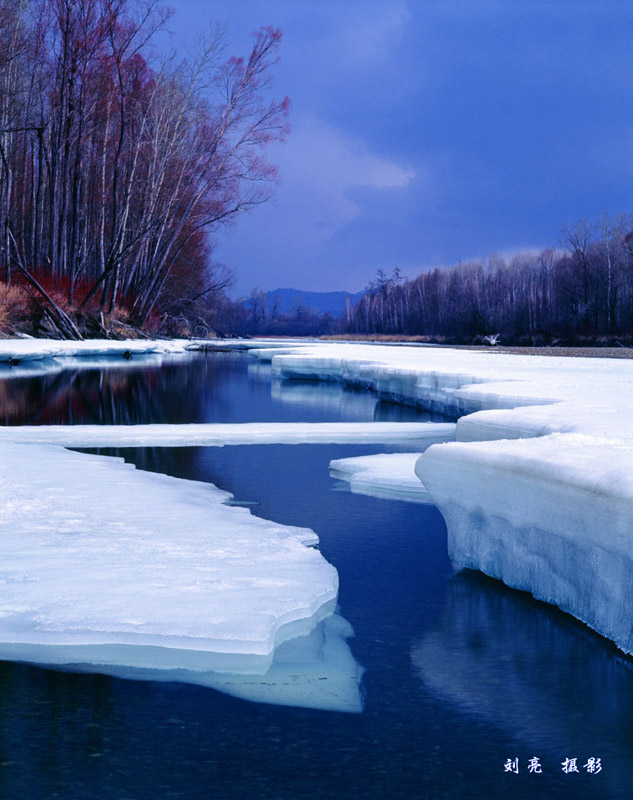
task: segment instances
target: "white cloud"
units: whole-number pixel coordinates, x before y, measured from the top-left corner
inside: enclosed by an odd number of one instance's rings
[[[292,134],[271,158],[279,166],[283,182],[281,204],[294,207],[293,220],[298,220],[303,236],[307,236],[307,228],[315,230],[309,238],[323,239],[331,235],[341,226],[362,214],[362,206],[353,198],[351,189],[370,188],[381,191],[405,188],[417,174],[413,170],[392,160],[371,152],[363,141],[348,134],[323,120],[312,117],[295,121]],[[303,208],[304,215],[298,214],[297,207]]]

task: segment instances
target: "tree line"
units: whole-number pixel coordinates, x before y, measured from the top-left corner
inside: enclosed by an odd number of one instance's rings
[[[425,336],[436,341],[459,343],[479,342],[499,334],[502,343],[535,344],[598,342],[633,342],[633,219],[625,216],[613,218],[604,215],[596,224],[582,221],[564,230],[561,247],[520,253],[509,259],[494,255],[485,260],[475,260],[446,269],[434,269],[407,281],[396,268],[391,276],[380,270],[343,325],[348,332],[371,334],[400,334]]]
[[[219,333],[235,336],[320,336],[343,331],[342,323],[329,312],[320,313],[298,299],[291,310],[283,312],[278,295],[268,293],[255,287],[248,297],[232,301],[225,297],[216,304],[214,322]]]
[[[281,32],[266,27],[257,34],[247,58],[225,58],[222,30],[215,28],[196,54],[180,61],[173,55],[151,58],[157,33],[163,29],[169,14],[154,0],[2,0],[0,7],[0,278],[6,287],[27,284],[38,299],[44,314],[61,335],[80,337],[77,321],[82,312],[102,315],[124,310],[126,317],[141,327],[154,317],[167,332],[183,323],[206,325],[215,303],[230,282],[230,270],[212,262],[212,231],[269,198],[276,171],[262,155],[266,144],[287,134],[288,101],[263,101],[280,42]]]

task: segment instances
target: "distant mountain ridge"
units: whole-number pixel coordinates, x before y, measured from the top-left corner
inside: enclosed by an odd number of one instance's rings
[[[293,314],[298,307],[314,311],[318,316],[329,312],[335,319],[344,316],[347,297],[353,307],[363,295],[363,291],[352,293],[344,291],[320,292],[313,292],[290,288],[283,288],[266,292],[268,311],[273,309],[275,302],[277,302],[277,312],[281,314]]]

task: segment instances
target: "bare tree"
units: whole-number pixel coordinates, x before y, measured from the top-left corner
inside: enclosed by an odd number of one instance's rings
[[[122,305],[141,323],[165,304],[173,305],[178,282],[190,301],[215,295],[228,277],[210,261],[209,233],[268,199],[276,173],[261,155],[269,142],[283,138],[287,131],[288,101],[262,101],[282,38],[279,31],[267,28],[256,35],[249,57],[225,59],[222,32],[214,28],[196,58],[180,62],[173,56],[154,69],[147,58],[148,43],[169,17],[156,0],[5,0],[0,6],[0,257],[6,282],[14,267],[53,302],[110,312]]]

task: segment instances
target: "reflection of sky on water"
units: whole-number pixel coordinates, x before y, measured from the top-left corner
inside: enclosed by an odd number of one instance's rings
[[[376,395],[367,391],[349,388],[338,382],[327,382],[305,381],[293,379],[272,380],[271,387],[271,398],[291,410],[308,412],[312,411],[320,416],[325,412],[335,414],[342,420],[355,420],[362,418],[379,422],[431,421],[446,422],[446,417],[419,409],[379,400]]]
[[[357,420],[360,416],[366,419],[373,419],[377,402],[377,398],[367,392],[356,392],[345,390],[340,383],[321,383],[289,380],[275,381],[271,385],[271,398],[287,406],[291,406],[306,411],[313,411],[320,414],[331,412],[337,414],[341,420]]]
[[[449,580],[447,603],[436,628],[412,644],[411,655],[413,666],[427,690],[449,700],[463,710],[482,716],[516,739],[525,756],[541,753],[561,761],[566,757],[607,757],[612,778],[621,791],[623,774],[633,781],[633,730],[630,725],[633,714],[633,660],[622,655],[613,645],[558,609],[536,601],[529,594],[513,590],[478,573],[464,570]]]

